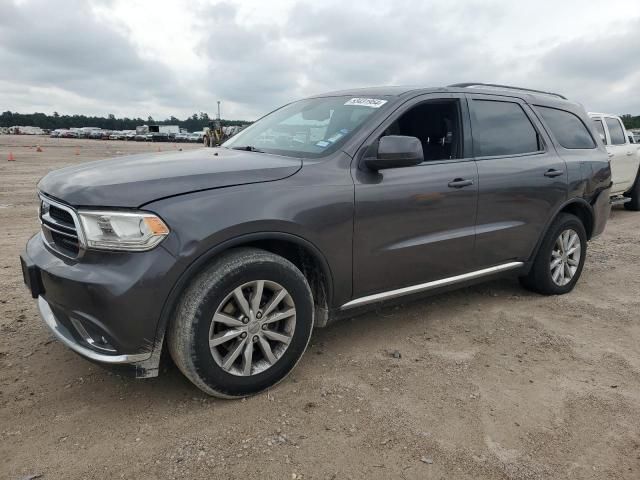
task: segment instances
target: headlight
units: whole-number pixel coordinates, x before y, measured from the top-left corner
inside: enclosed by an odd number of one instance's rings
[[[145,251],[153,248],[160,243],[169,232],[169,228],[159,217],[151,213],[145,212],[90,211],[79,211],[78,214],[81,221],[87,246],[90,249],[132,251]]]

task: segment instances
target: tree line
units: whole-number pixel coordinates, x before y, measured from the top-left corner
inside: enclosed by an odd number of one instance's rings
[[[111,113],[107,117],[79,115],[60,115],[57,111],[50,115],[43,113],[22,114],[17,112],[5,111],[0,116],[0,127],[23,126],[32,126],[50,130],[86,127],[97,127],[109,130],[135,130],[136,126],[143,125],[177,125],[189,131],[200,131],[213,120],[206,112],[195,113],[184,121],[172,116],[163,120],[156,120],[150,116],[145,119],[139,118],[117,118]],[[240,120],[231,120],[221,119],[222,126],[246,125],[251,122]]]
[[[626,114],[621,116],[621,118],[626,129],[636,129],[640,128],[640,115],[636,116],[633,116],[629,114]]]
[[[134,130],[137,126],[146,124],[177,125],[190,131],[200,131],[209,124],[212,119],[206,112],[195,113],[183,121],[173,116],[163,120],[156,120],[149,116],[146,120],[141,118],[117,118],[111,113],[107,117],[78,115],[61,115],[55,111],[51,116],[43,113],[23,114],[9,111],[5,111],[0,116],[0,127],[23,126],[33,126],[51,130],[86,127],[97,127],[109,130]],[[626,129],[640,128],[640,115],[636,116],[626,114],[621,116]],[[222,126],[245,125],[252,122],[240,120],[231,120],[221,119]]]

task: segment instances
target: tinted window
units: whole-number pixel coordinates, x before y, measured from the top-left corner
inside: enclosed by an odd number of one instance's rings
[[[520,105],[510,102],[478,100],[472,102],[474,112],[472,123],[475,156],[492,156],[531,153],[540,150],[538,136],[536,131]]]
[[[619,120],[612,118],[606,117],[605,119],[609,132],[612,144],[626,144],[624,131],[621,124]]]
[[[593,119],[594,124],[596,128],[596,130],[600,136],[602,140],[605,145],[607,144],[604,127],[601,119]]]
[[[596,146],[594,141],[586,127],[580,119],[572,113],[562,110],[551,108],[538,106],[537,109],[541,114],[547,126],[560,145],[568,149],[590,149]]]

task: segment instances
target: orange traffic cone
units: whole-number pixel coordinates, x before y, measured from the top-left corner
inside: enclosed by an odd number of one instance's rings
[[[12,152],[9,152],[8,159],[8,161],[15,161],[15,160],[14,156]]]
[[[38,145],[36,149],[36,152],[41,152],[43,151],[41,147]]]
[[[157,152],[161,152],[162,151],[161,147],[158,147],[157,150]]]
[[[79,148],[76,148],[75,155],[80,155],[80,153]]]

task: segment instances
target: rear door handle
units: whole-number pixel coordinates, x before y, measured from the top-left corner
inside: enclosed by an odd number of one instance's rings
[[[457,178],[452,181],[448,183],[448,187],[453,188],[462,188],[464,187],[473,185],[473,181],[471,180],[464,179],[460,178]]]
[[[612,153],[608,153],[608,157],[610,158],[614,157],[614,154]]]
[[[552,178],[560,176],[564,174],[564,170],[550,169],[544,173],[544,176]]]
[[[634,155],[633,154],[633,152],[630,151],[625,154],[628,156]]]

